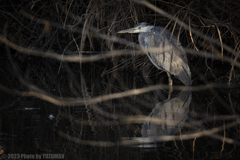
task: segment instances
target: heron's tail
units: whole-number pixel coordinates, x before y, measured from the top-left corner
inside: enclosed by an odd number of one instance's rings
[[[177,76],[174,76],[179,79],[183,84],[184,82],[184,85],[188,86],[192,84],[191,81],[191,72],[188,65],[187,64],[183,66],[182,67],[182,68],[180,72],[180,74],[179,72]]]

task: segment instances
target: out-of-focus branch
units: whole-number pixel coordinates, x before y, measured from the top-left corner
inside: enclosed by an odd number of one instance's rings
[[[82,63],[87,62],[91,62],[106,58],[109,58],[113,56],[120,55],[125,55],[129,54],[129,53],[123,50],[119,51],[113,51],[102,54],[91,56],[72,55],[65,56],[55,53],[57,52],[52,52],[48,51],[44,52],[36,50],[26,48],[15,44],[6,39],[4,36],[0,35],[0,41],[4,43],[10,47],[22,53],[26,54],[30,54],[36,56],[44,57],[48,58],[52,58],[60,61],[71,62],[79,62],[81,61]]]
[[[73,55],[68,55],[68,56],[57,54],[56,52],[52,52],[48,51],[44,52],[36,50],[26,48],[15,44],[6,39],[5,36],[1,35],[0,36],[0,41],[4,43],[10,47],[22,53],[26,54],[30,54],[36,56],[44,57],[48,58],[52,58],[60,61],[71,62],[75,62],[79,63],[81,60],[81,63],[91,62],[101,60],[99,59],[111,58],[112,56],[116,56],[132,54],[129,52],[124,50],[112,51],[96,55],[91,56]],[[229,58],[225,56],[222,57],[218,55],[212,54],[208,52],[195,51],[195,50],[185,48],[184,50],[189,54],[197,55],[199,56],[211,58],[219,60],[223,60],[228,62],[231,63],[235,62],[234,63],[235,66],[240,67],[240,63],[237,61],[233,59]],[[159,52],[159,50],[159,48],[148,48],[150,49],[145,49],[138,51],[134,52],[137,54],[144,54],[143,51],[146,52],[148,51],[153,53],[155,52]],[[160,51],[161,52],[167,51],[170,49],[168,48],[164,48],[164,49]]]
[[[85,144],[85,145],[102,146],[106,147],[120,145],[135,145],[154,142],[159,141],[163,141],[182,140],[186,140],[195,138],[199,138],[203,136],[208,136],[222,140],[224,139],[225,142],[232,144],[236,144],[240,145],[240,143],[233,139],[225,137],[223,137],[219,135],[216,135],[214,134],[224,130],[235,126],[240,123],[239,119],[238,121],[233,122],[226,125],[224,127],[222,126],[207,130],[204,130],[197,133],[185,134],[184,134],[177,136],[159,136],[152,138],[140,138],[136,140],[123,140],[120,142],[105,142],[101,141],[101,142],[87,140],[83,140],[75,137],[73,137],[61,131],[58,131],[58,134],[63,137],[67,139],[76,143]]]
[[[139,89],[135,89],[118,93],[114,93],[107,95],[101,96],[94,98],[89,99],[85,101],[83,99],[77,98],[66,98],[53,96],[47,95],[32,91],[23,92],[19,91],[14,91],[0,84],[0,89],[6,92],[11,94],[15,94],[21,96],[32,96],[40,98],[56,105],[61,106],[70,106],[81,105],[85,104],[85,102],[89,105],[90,105],[110,100],[115,99],[137,95],[138,95],[149,92],[154,91],[161,89],[168,89],[169,87],[168,85],[164,85],[160,84],[161,85],[155,85]],[[207,90],[213,88],[231,88],[226,84],[227,85],[217,84],[205,84],[207,85],[199,86],[187,86],[189,87],[183,86],[173,86],[174,91],[175,90],[181,90],[185,88],[185,90],[198,91]],[[240,86],[232,85],[231,87],[235,88]]]

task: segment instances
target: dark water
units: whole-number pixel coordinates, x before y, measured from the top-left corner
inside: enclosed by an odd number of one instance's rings
[[[2,92],[3,96],[1,101],[0,124],[0,129],[1,137],[0,142],[1,152],[10,159],[15,155],[18,160],[18,156],[37,155],[41,155],[43,160],[43,154],[60,154],[54,159],[165,159],[240,159],[239,148],[239,89],[212,89],[200,91],[193,91],[189,88],[184,88],[181,90],[175,90],[168,100],[168,90],[157,90],[137,95],[117,99],[113,99],[90,105],[83,105],[64,107],[60,107],[47,102],[35,97],[22,97],[10,95]],[[121,88],[116,88],[111,89],[116,91],[112,94],[120,92]],[[91,96],[90,90],[88,90],[86,95]]]

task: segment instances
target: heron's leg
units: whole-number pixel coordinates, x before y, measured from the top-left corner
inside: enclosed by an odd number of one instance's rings
[[[173,92],[173,88],[172,87],[173,81],[171,77],[171,74],[167,72],[167,73],[169,80],[169,90],[168,101],[171,97],[171,93]]]
[[[171,74],[167,72],[167,73],[169,80],[169,86],[172,86],[173,82],[172,77],[171,79]]]

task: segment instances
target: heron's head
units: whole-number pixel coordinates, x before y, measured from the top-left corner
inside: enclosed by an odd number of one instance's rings
[[[149,23],[143,22],[141,23],[140,23],[134,26],[133,28],[122,30],[116,33],[136,33],[147,32],[151,29],[152,29],[153,26],[148,24]]]

